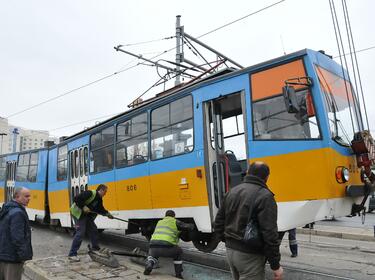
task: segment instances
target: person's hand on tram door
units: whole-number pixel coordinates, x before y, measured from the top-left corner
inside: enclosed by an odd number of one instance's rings
[[[85,205],[82,209],[85,214],[86,212],[86,214],[90,212],[90,208],[86,206]]]
[[[114,216],[109,212],[105,215],[110,219],[114,219]]]

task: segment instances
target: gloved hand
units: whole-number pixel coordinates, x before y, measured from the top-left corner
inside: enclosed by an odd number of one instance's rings
[[[89,213],[91,211],[89,207],[85,206],[82,208],[82,209],[85,214]]]
[[[114,219],[114,216],[109,212],[105,215],[110,219]]]

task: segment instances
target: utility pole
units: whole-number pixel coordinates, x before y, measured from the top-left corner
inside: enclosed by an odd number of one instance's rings
[[[12,132],[13,134],[13,151],[12,151],[13,153],[16,152],[17,140],[17,136],[19,133],[18,128],[14,128]]]
[[[6,136],[8,134],[4,133],[1,132],[0,134],[1,138],[0,151],[0,156],[2,153],[3,140],[3,136]]]
[[[180,64],[184,61],[183,44],[182,42],[183,26],[181,26],[181,21],[180,23],[181,16],[177,14],[176,19],[176,65],[176,69],[177,75],[175,81],[175,86],[180,84],[181,82],[180,77],[181,79],[180,70]]]

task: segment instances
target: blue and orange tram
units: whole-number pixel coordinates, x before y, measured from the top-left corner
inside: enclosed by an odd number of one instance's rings
[[[12,189],[16,186],[26,186],[32,191],[32,199],[27,210],[31,220],[42,218],[45,222],[71,228],[72,222],[69,209],[75,194],[103,183],[110,187],[104,200],[105,206],[119,218],[133,221],[128,224],[98,216],[97,222],[98,228],[124,228],[126,233],[141,233],[147,237],[151,235],[158,219],[162,218],[167,209],[174,209],[178,218],[195,224],[198,232],[184,238],[192,241],[197,248],[204,251],[214,250],[218,242],[212,232],[212,224],[226,192],[240,183],[249,163],[258,160],[266,162],[271,170],[269,184],[278,204],[278,230],[286,230],[322,219],[352,214],[361,210],[369,191],[370,181],[374,182],[374,175],[369,171],[374,162],[374,143],[369,133],[365,131],[358,99],[345,70],[328,56],[321,52],[306,49],[240,70],[227,69],[205,78],[191,82],[150,99],[125,112],[95,126],[67,138],[59,144],[43,149],[0,156],[0,205],[11,197]]]

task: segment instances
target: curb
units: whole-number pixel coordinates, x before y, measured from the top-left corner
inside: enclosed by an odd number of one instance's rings
[[[311,229],[297,228],[297,233],[308,235],[312,235],[330,237],[344,239],[356,240],[361,241],[375,241],[375,237],[370,235],[365,234],[353,233],[337,232],[324,230],[316,229]]]
[[[41,269],[33,263],[35,261],[28,261],[30,262],[26,262],[24,266],[24,270],[23,274],[27,276],[29,278],[33,280],[50,280],[50,279],[44,270]]]

